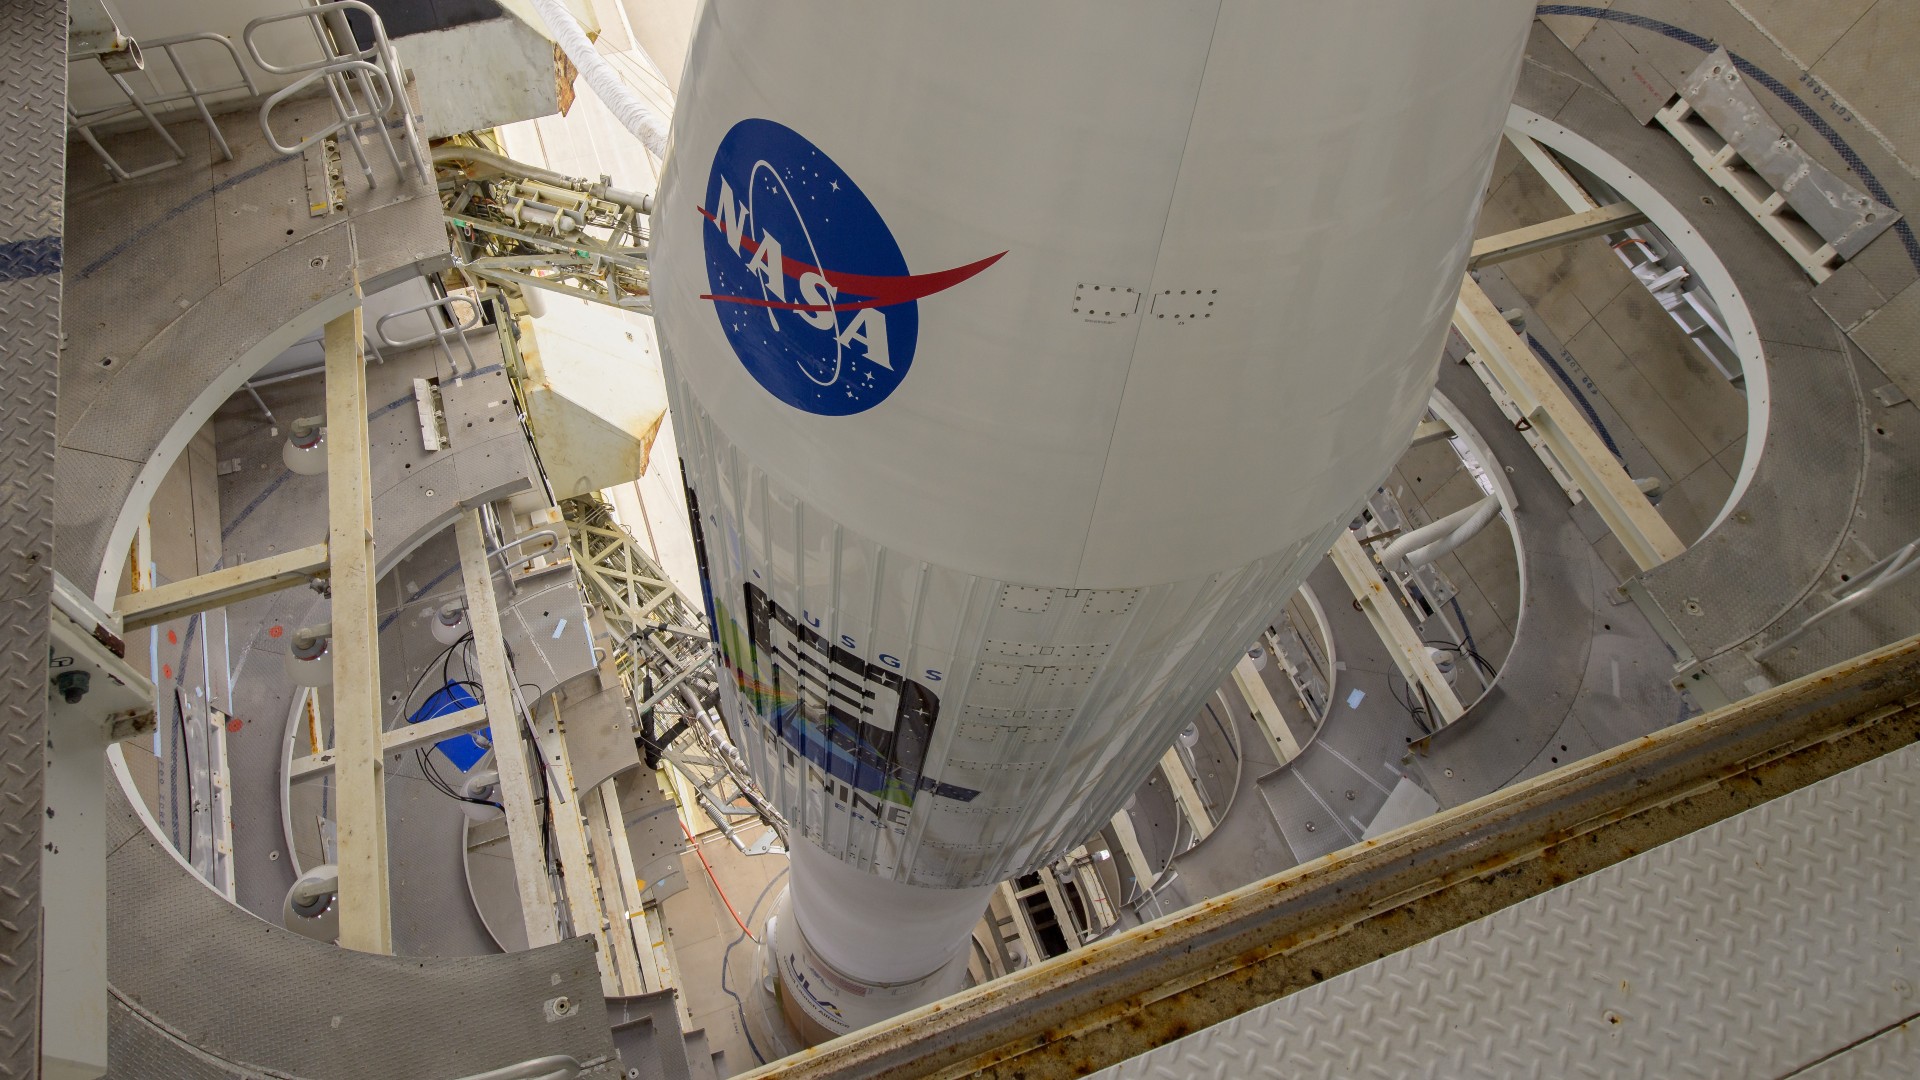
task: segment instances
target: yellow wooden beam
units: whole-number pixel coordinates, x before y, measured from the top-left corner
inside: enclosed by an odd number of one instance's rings
[[[329,574],[328,545],[321,543],[121,596],[116,605],[124,630],[129,632],[307,583]]]

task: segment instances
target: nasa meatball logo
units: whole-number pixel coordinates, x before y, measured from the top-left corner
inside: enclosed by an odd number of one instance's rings
[[[918,302],[973,277],[996,262],[1005,252],[948,270],[915,275],[881,214],[853,180],[828,156],[795,131],[766,119],[746,119],[733,126],[716,150],[702,214],[710,290],[700,298],[713,302],[726,337],[744,366],[764,388],[788,405],[819,415],[842,416],[861,412],[884,401],[904,379],[913,363],[918,331]]]

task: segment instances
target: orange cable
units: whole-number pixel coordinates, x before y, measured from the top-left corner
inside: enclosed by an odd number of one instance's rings
[[[711,865],[706,858],[698,843],[688,829],[685,822],[676,814],[676,819],[681,826],[683,833],[704,867],[709,878],[730,914],[745,936],[757,944],[761,944],[760,940],[751,932],[727,897],[719,882]]]

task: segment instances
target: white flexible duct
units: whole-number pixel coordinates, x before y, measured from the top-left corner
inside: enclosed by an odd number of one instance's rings
[[[530,0],[563,51],[601,100],[622,124],[657,158],[665,159],[668,134],[667,122],[639,99],[597,51],[576,19],[561,0]]]
[[[1470,539],[1500,512],[1499,500],[1489,494],[1481,500],[1397,538],[1381,552],[1380,560],[1384,566],[1393,567],[1398,559],[1404,559],[1408,569],[1428,564],[1453,551]]]

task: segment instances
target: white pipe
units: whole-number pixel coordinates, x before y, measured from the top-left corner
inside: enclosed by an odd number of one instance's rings
[[[597,51],[573,15],[560,0],[530,0],[563,51],[601,100],[623,125],[657,158],[665,159],[668,133],[667,122],[639,99]]]
[[[1453,551],[1470,539],[1501,510],[1497,496],[1487,495],[1477,502],[1397,538],[1381,552],[1380,561],[1390,568],[1397,565],[1396,560],[1403,559],[1408,569],[1428,564]]]

